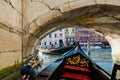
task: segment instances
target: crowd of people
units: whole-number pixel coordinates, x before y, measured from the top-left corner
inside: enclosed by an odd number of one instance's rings
[[[36,74],[40,72],[39,69],[42,65],[42,62],[44,61],[39,61],[38,56],[38,50],[36,51],[35,49],[34,53],[35,53],[33,57],[28,61],[29,62],[25,64],[21,67],[20,72],[20,76],[21,80],[34,80]]]

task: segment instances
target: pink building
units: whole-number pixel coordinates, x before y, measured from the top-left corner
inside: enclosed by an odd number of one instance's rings
[[[82,44],[83,42],[85,44],[86,42],[86,45],[89,38],[92,46],[92,44],[95,45],[102,45],[103,42],[107,42],[105,38],[102,36],[101,36],[98,34],[92,31],[82,28],[76,28],[76,32],[75,30],[76,34],[75,37],[77,41],[78,41]]]

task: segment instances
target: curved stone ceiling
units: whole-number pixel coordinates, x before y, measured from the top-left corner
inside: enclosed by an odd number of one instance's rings
[[[36,40],[32,40],[36,38],[32,38],[34,37],[38,37],[35,39],[41,39],[46,35],[53,31],[61,28],[70,27],[73,25],[76,25],[80,27],[87,28],[91,30],[97,31],[98,32],[104,35],[112,34],[116,34],[118,35],[120,34],[119,29],[120,31],[120,13],[119,15],[120,11],[120,7],[116,6],[108,5],[96,5],[92,6],[89,6],[78,9],[71,10],[61,14],[60,15],[59,17],[55,17],[55,18],[49,21],[48,22],[48,23],[41,26],[42,25],[37,24],[38,27],[33,34],[35,35],[33,36],[31,36],[29,45],[34,45],[34,44]],[[39,23],[39,18],[37,18],[36,21],[36,23]],[[32,25],[31,27],[33,27]],[[32,42],[34,43],[31,43]]]
[[[43,16],[37,17],[37,19],[35,19],[35,22],[31,23],[31,25],[34,24],[37,26],[36,30],[31,34],[34,34],[34,36],[32,35],[29,39],[29,46],[33,45],[37,45],[38,41],[42,39],[43,37],[52,32],[61,28],[70,27],[72,27],[74,25],[85,28],[95,31],[105,36],[109,35],[109,36],[113,37],[115,35],[119,35],[116,38],[118,37],[119,39],[120,31],[119,33],[120,29],[120,13],[119,15],[120,11],[120,7],[119,6],[107,5],[90,5],[92,6],[87,6],[80,8],[79,8],[64,12],[65,13],[61,12],[60,11],[60,14],[58,10],[52,10],[50,13],[50,15],[46,15],[46,14]],[[45,20],[47,16],[49,19],[49,16],[53,16],[52,19],[49,20],[45,22],[45,25],[44,22],[44,18]],[[43,24],[40,22],[43,21]],[[32,25],[31,27],[33,27]],[[37,38],[34,38],[35,37]]]

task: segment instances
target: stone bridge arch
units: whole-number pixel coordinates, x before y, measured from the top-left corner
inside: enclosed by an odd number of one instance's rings
[[[120,17],[120,13],[119,15],[120,9],[120,3],[118,0],[114,1],[110,0],[109,1],[105,0],[102,1],[98,0],[79,0],[73,1],[71,0],[65,1],[58,3],[55,0],[56,3],[53,2],[55,1],[48,1],[32,0],[34,1],[30,3],[30,7],[27,10],[29,11],[24,14],[27,16],[25,17],[32,20],[27,21],[31,23],[29,23],[28,33],[33,34],[29,36],[29,39],[27,45],[28,46],[26,49],[26,54],[32,52],[33,48],[37,45],[38,41],[44,37],[45,35],[50,33],[51,32],[60,28],[69,27],[73,25],[75,25],[92,30],[102,34],[102,35],[106,36],[106,38],[112,46],[114,46],[114,42],[111,41],[115,41],[112,39],[119,41],[119,34]],[[37,1],[38,2],[41,2],[42,8],[44,7],[48,9],[45,10],[45,14],[43,14],[39,15],[39,11],[35,11],[36,15],[35,16],[34,11],[32,8],[36,9],[35,8],[35,6],[37,5]],[[113,48],[112,49],[113,53],[118,53],[119,51],[115,52],[117,51]],[[36,4],[34,7],[33,4],[35,4]],[[32,14],[28,14],[28,13],[32,13]],[[116,44],[120,44],[119,42]],[[53,5],[54,3],[56,5]],[[32,18],[29,17],[32,16]],[[43,8],[42,10],[44,11]],[[37,8],[36,10],[38,10]],[[34,15],[32,15],[33,13]],[[33,17],[34,16],[36,17]]]
[[[118,56],[120,52],[119,48],[120,40],[120,1],[118,0],[71,0],[0,0],[0,23],[3,24],[8,24],[7,27],[9,31],[7,31],[5,26],[4,27],[5,29],[3,30],[0,25],[1,31],[0,35],[4,35],[5,36],[0,39],[1,44],[0,51],[2,54],[3,45],[8,52],[10,51],[8,50],[13,50],[14,54],[16,48],[20,50],[19,53],[19,58],[29,56],[34,49],[38,43],[38,41],[42,39],[45,35],[50,33],[51,32],[60,28],[69,27],[73,25],[75,25],[86,28],[91,30],[96,31],[100,33],[105,36],[108,40],[112,47],[112,52],[117,54]],[[7,37],[10,37],[12,42],[11,44],[14,48],[13,49],[9,46],[11,45],[4,45],[3,40],[7,39]],[[18,33],[19,31],[20,35],[21,36],[16,36],[14,33]],[[10,34],[12,35],[7,36],[4,34]],[[114,59],[120,59],[119,57],[118,57]],[[11,26],[11,28],[8,28],[8,26]],[[11,34],[11,29],[13,33]],[[17,60],[16,58],[15,62]]]

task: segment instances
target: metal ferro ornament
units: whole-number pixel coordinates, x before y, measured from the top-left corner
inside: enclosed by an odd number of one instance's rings
[[[66,64],[77,65],[83,67],[88,67],[89,66],[88,62],[89,62],[87,59],[79,57],[81,56],[79,55],[77,56],[73,56],[72,58],[68,58]]]

